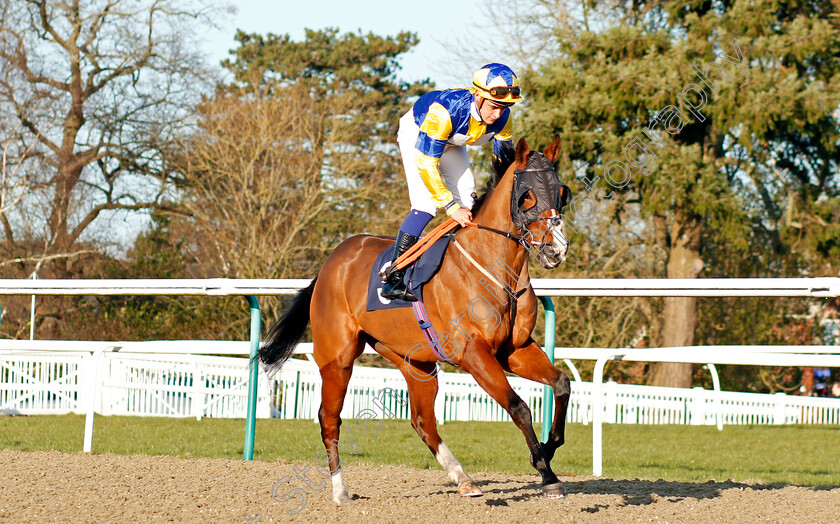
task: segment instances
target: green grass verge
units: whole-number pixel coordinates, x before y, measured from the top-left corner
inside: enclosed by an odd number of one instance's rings
[[[680,482],[731,481],[748,483],[820,486],[840,486],[840,426],[730,426],[719,432],[715,427],[691,426],[604,425],[604,476],[615,478],[663,479]],[[95,420],[93,444],[94,453],[161,455],[242,459],[245,428],[244,419],[183,419],[97,416]],[[492,471],[515,473],[532,473],[523,437],[511,422],[449,422],[439,427],[441,435],[469,472]],[[342,444],[347,437],[346,431],[353,430],[359,452],[341,455],[346,464],[389,464],[420,468],[439,469],[437,463],[406,421],[388,420],[376,435],[361,434],[351,419],[343,425]],[[56,450],[71,453],[81,453],[85,418],[79,415],[59,416],[0,416],[0,448],[25,451]],[[304,420],[260,420],[256,424],[255,460],[313,461],[322,448],[318,424]],[[558,452],[553,462],[555,471],[562,474],[590,475],[592,460],[592,427],[572,423],[567,428],[567,443]]]

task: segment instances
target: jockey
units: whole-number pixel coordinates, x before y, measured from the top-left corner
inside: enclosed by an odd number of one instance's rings
[[[407,179],[411,211],[400,227],[393,255],[393,261],[416,243],[423,230],[440,208],[463,227],[472,219],[471,209],[475,196],[475,181],[470,167],[465,145],[482,145],[493,139],[493,153],[499,157],[503,142],[510,142],[512,138],[510,107],[521,100],[518,78],[508,66],[491,62],[474,73],[472,88],[434,91],[422,96],[400,120],[397,139]],[[403,282],[405,273],[404,269],[392,272],[385,282],[381,296],[388,299],[417,300]]]

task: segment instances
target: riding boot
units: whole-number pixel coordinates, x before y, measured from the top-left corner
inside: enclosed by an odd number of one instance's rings
[[[410,301],[416,301],[417,299],[407,287],[404,281],[406,268],[394,271],[387,277],[381,293],[382,297],[390,300],[399,299]],[[401,255],[410,249],[417,241],[419,237],[400,231],[396,241],[393,255],[392,264]]]

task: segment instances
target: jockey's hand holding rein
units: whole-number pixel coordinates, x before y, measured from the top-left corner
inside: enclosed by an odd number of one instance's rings
[[[449,216],[458,222],[461,227],[467,227],[468,223],[472,221],[472,214],[470,210],[462,207],[460,207],[449,215]]]

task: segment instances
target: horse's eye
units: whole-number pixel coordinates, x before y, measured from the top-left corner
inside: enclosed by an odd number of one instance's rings
[[[532,189],[522,194],[519,199],[517,203],[518,208],[522,211],[526,211],[534,207],[537,202],[536,197]]]

